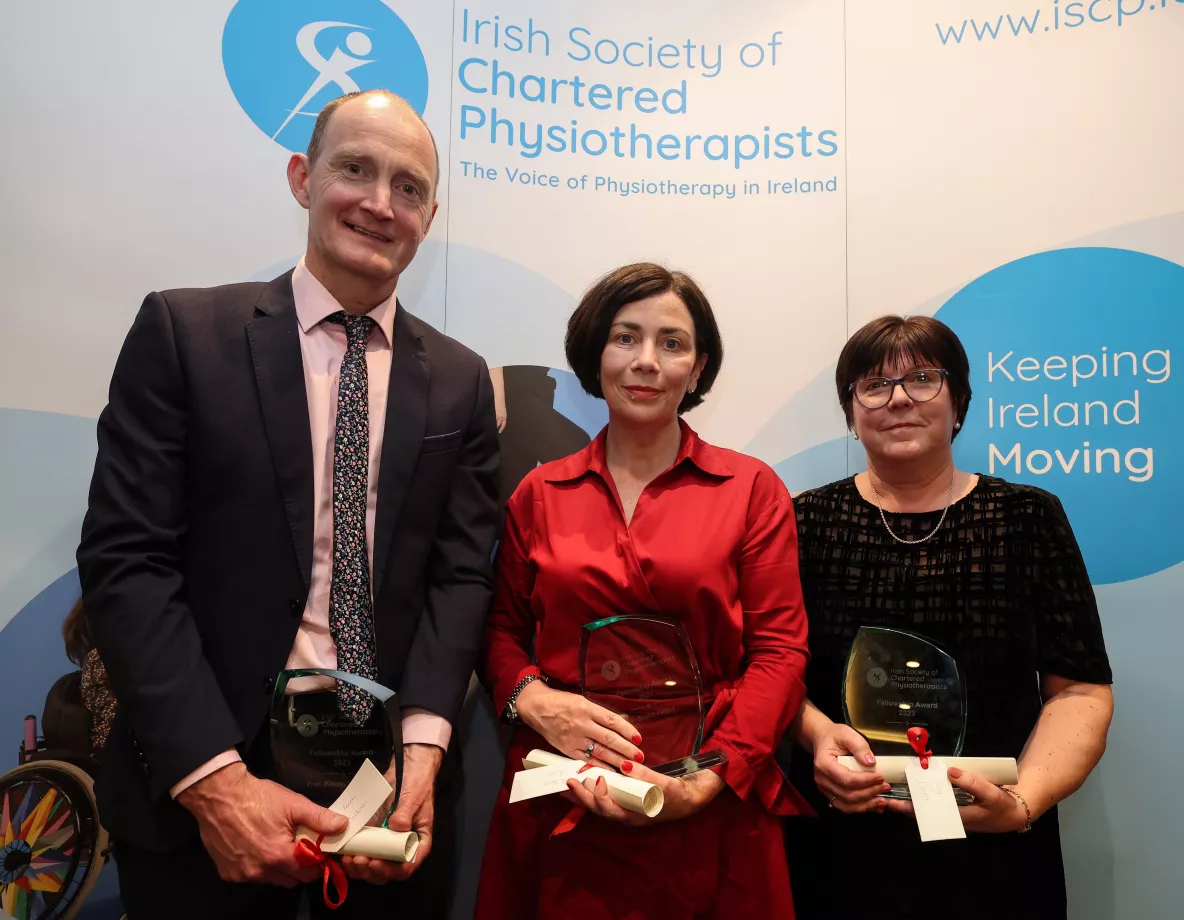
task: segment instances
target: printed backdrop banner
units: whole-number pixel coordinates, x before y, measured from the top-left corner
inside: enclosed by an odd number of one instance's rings
[[[579,448],[605,423],[604,405],[582,393],[563,360],[564,324],[588,284],[618,264],[650,258],[694,275],[717,309],[727,352],[722,377],[690,421],[707,439],[766,459],[795,492],[851,474],[864,464],[835,403],[833,364],[850,331],[884,312],[938,315],[962,336],[971,358],[974,399],[956,454],[962,467],[1038,485],[1062,497],[1096,586],[1116,678],[1117,716],[1104,764],[1062,811],[1073,918],[1169,917],[1183,835],[1176,819],[1184,803],[1168,766],[1184,758],[1176,661],[1184,636],[1173,602],[1183,591],[1181,390],[1171,370],[1184,330],[1184,0],[797,0],[602,2],[351,0],[214,0],[200,4],[45,2],[11,8],[0,41],[9,91],[3,98],[5,336],[0,341],[0,576],[0,746],[15,752],[24,714],[39,711],[52,680],[68,669],[57,630],[78,591],[73,559],[94,452],[94,428],[118,348],[144,295],[150,290],[275,277],[303,253],[306,220],[284,180],[286,159],[307,146],[316,111],[343,92],[380,87],[402,94],[432,127],[441,156],[440,208],[427,241],[399,285],[402,304],[483,354],[492,368],[504,416],[502,492],[507,495],[533,465]],[[492,790],[469,777],[457,916],[468,916]],[[501,757],[487,707],[476,693],[462,733],[475,759]]]

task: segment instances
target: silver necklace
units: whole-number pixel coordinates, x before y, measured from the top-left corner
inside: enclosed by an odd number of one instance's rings
[[[889,525],[882,504],[882,500],[872,483],[870,473],[868,480],[870,488],[875,499],[876,506],[879,511],[884,527],[892,538],[901,544],[914,545],[926,542],[936,534],[942,525],[952,503],[956,474],[955,470],[951,476],[951,481],[946,505],[937,524],[929,534],[922,538],[915,540],[906,540],[896,535]]]

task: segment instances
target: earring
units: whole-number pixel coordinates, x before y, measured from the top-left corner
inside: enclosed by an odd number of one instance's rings
[[[852,431],[853,438],[857,441],[860,440],[857,432]]]
[[[955,431],[956,430],[960,430],[962,426],[961,422],[956,422],[954,426]]]
[[[688,393],[693,394],[695,391],[696,387],[695,385],[691,385],[688,390]]]

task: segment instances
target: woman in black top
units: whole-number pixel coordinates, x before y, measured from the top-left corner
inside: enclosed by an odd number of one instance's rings
[[[790,733],[807,755],[794,758],[792,781],[816,804],[820,818],[787,821],[787,845],[799,917],[1065,918],[1067,908],[1055,805],[1080,787],[1104,751],[1112,711],[1111,674],[1094,597],[1077,543],[1058,499],[1042,490],[956,469],[951,448],[970,403],[969,367],[964,349],[952,330],[930,317],[885,317],[867,324],[848,341],[837,364],[836,385],[849,424],[867,452],[868,472],[796,496],[801,578],[809,620],[808,699]],[[999,788],[967,772],[949,771],[952,784],[975,795],[975,803],[960,808],[968,839],[921,844],[910,804],[881,797],[888,787],[880,774],[851,772],[836,761],[845,753],[874,764],[866,739],[844,723],[841,695],[847,655],[860,626],[890,627],[917,633],[943,647],[958,661],[966,686],[967,720],[963,756],[1015,756],[1019,762],[1019,783]]]

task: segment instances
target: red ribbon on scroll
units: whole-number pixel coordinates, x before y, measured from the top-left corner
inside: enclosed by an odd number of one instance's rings
[[[929,763],[929,758],[933,755],[932,751],[927,749],[927,746],[929,738],[927,730],[921,727],[914,726],[907,730],[906,735],[911,746],[918,755],[923,769],[928,769]]]
[[[314,843],[305,838],[296,841],[295,854],[296,861],[303,867],[321,866],[323,870],[323,901],[329,909],[336,909],[344,903],[348,892],[348,880],[342,867],[321,850],[320,845],[324,838],[321,834]],[[336,901],[330,898],[329,888],[331,882],[337,894]]]
[[[548,836],[552,837],[569,832],[576,827],[586,812],[586,809],[580,805],[574,805],[566,814]],[[579,769],[578,773],[582,773],[591,768],[592,764],[586,763]]]

